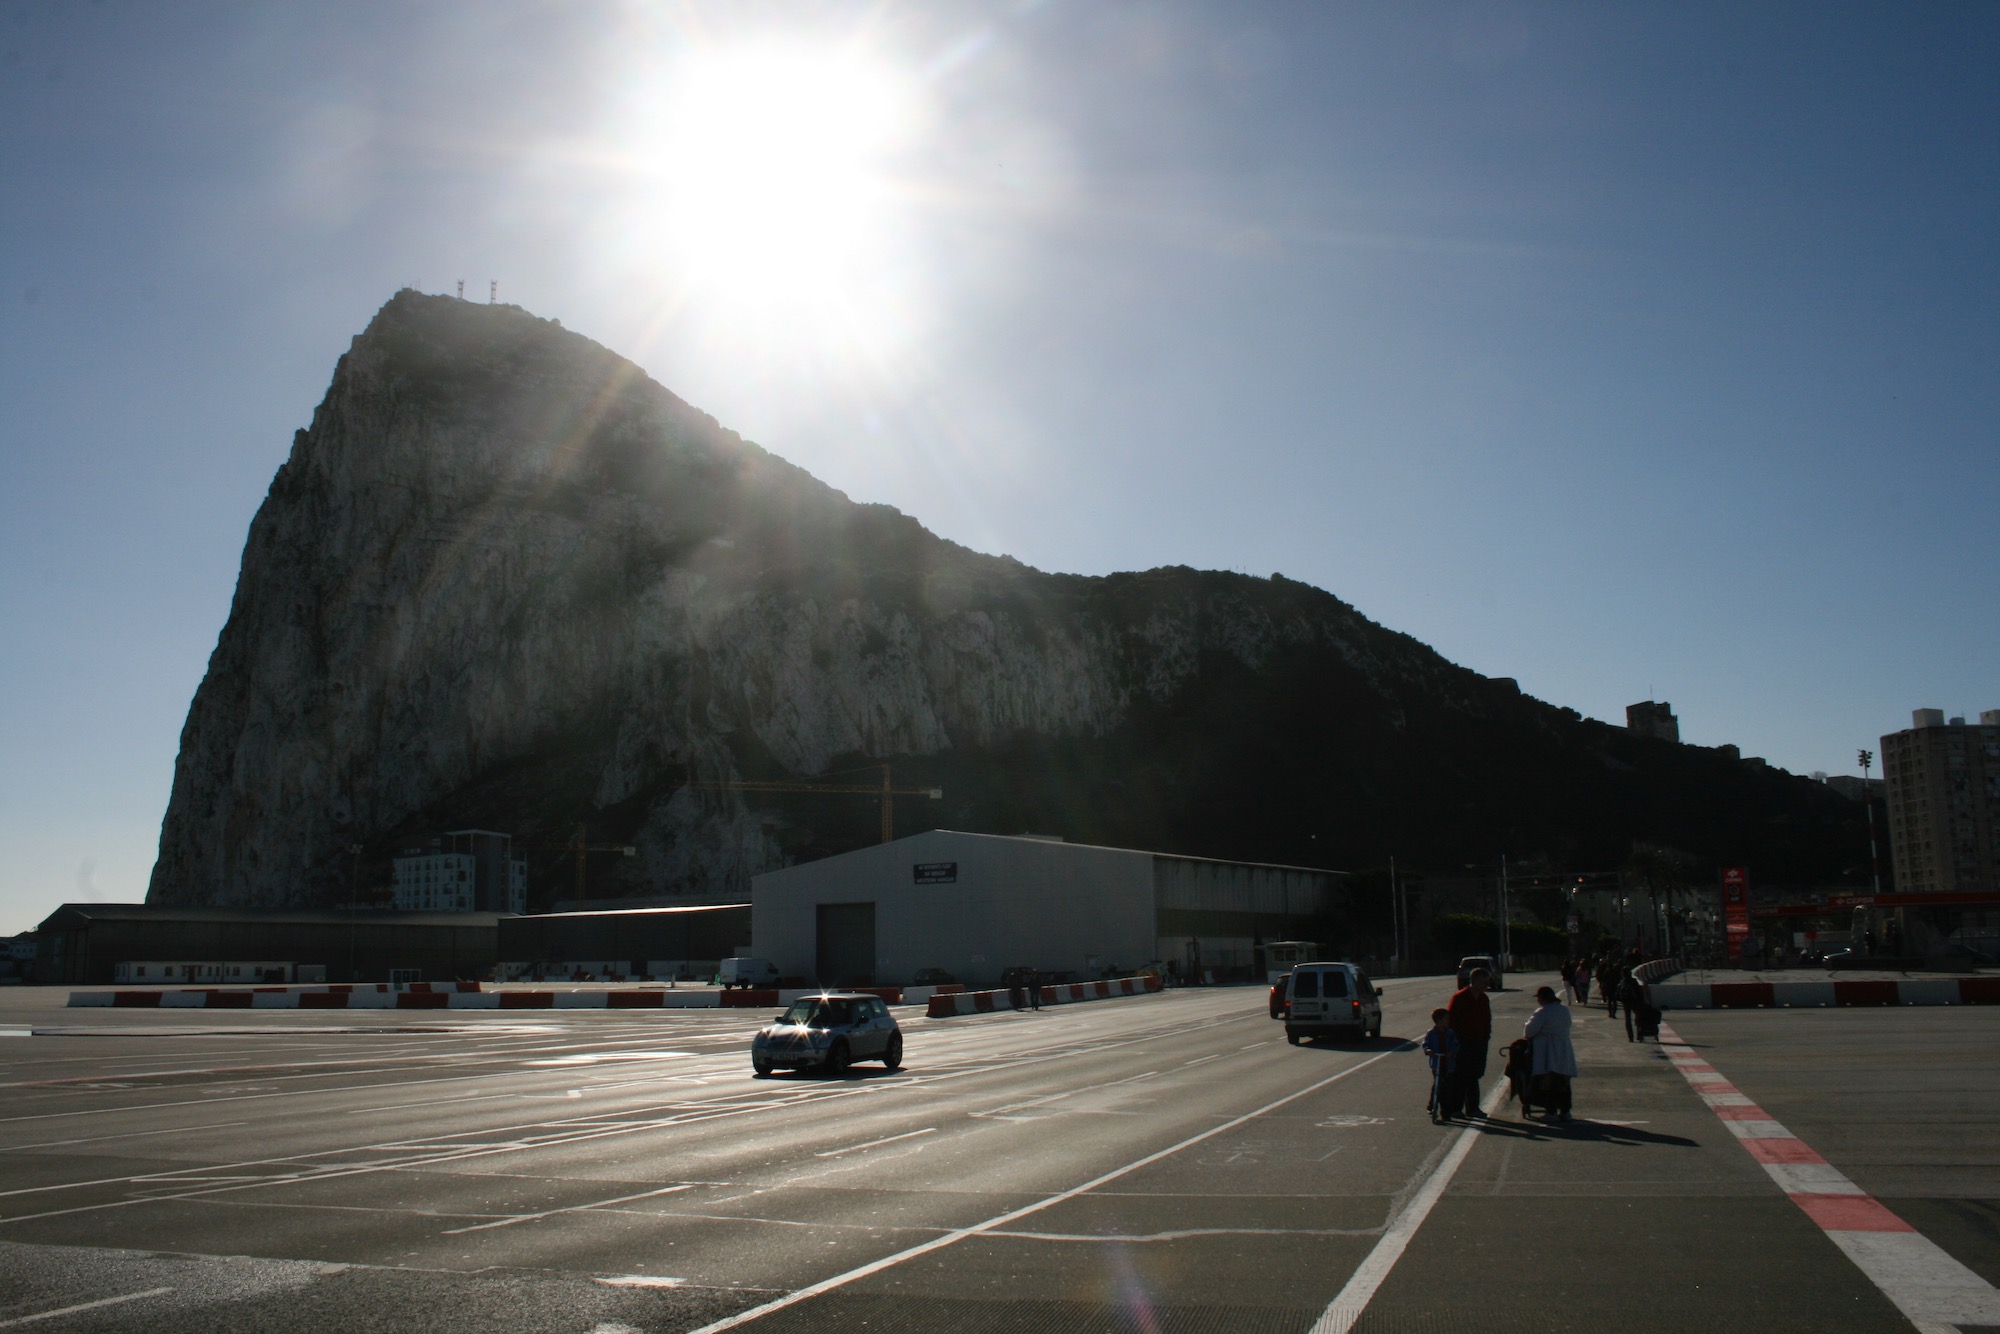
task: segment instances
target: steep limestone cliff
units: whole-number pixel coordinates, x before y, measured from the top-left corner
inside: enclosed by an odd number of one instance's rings
[[[901,807],[903,825],[1045,832],[1218,855],[1353,865],[1401,848],[1407,860],[1503,846],[1574,852],[1645,836],[1728,853],[1747,839],[1766,849],[1772,815],[1804,825],[1835,818],[1813,797],[1694,749],[1635,739],[1519,696],[1299,583],[1172,569],[1098,579],[1046,574],[939,539],[896,510],[857,503],[720,426],[599,345],[519,310],[401,292],[353,343],[251,526],[231,613],[187,719],[149,900],[185,904],[307,904],[345,899],[358,843],[363,883],[381,883],[393,848],[411,835],[466,825],[512,831],[523,843],[560,844],[576,822],[640,852],[593,869],[592,892],[744,891],[754,871],[865,842],[876,816],[868,803],[829,798],[750,798],[688,781],[803,778],[894,759],[899,777],[946,786],[945,802]],[[553,855],[537,861],[531,897],[541,903],[568,887]]]

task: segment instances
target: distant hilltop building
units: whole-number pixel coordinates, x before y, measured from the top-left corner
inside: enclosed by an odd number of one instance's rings
[[[511,835],[485,830],[460,830],[447,833],[425,846],[407,849],[394,858],[394,902],[398,910],[525,913],[526,907],[526,861],[511,855]]]
[[[1978,725],[1970,727],[1962,716],[1946,720],[1941,709],[1917,709],[1910,729],[1880,738],[1893,868],[1899,893],[1977,895],[2000,901],[2000,709],[1983,711]]]
[[[1669,702],[1646,701],[1629,705],[1626,710],[1628,730],[1673,742],[1680,741],[1678,722]]]
[[[1850,800],[1858,802],[1870,799],[1879,801],[1884,797],[1886,785],[1883,779],[1865,779],[1851,775],[1814,775],[1829,788]]]

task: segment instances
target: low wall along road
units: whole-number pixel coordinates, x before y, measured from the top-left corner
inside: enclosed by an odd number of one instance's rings
[[[714,990],[643,988],[554,990],[550,989],[485,990],[476,982],[430,984],[329,986],[277,986],[257,988],[139,989],[70,992],[69,1007],[161,1008],[479,1010],[564,1009],[646,1009],[767,1008],[786,1005],[799,997],[820,994],[816,988]],[[852,988],[878,996],[891,1004],[928,1003],[931,1018],[1014,1009],[1010,990],[966,992],[953,988]],[[1042,1005],[1052,1005],[1160,991],[1160,978],[1148,977],[1042,987]]]
[[[1818,1008],[1840,1006],[2000,1005],[2000,976],[1975,977],[1815,980],[1811,981],[1655,982],[1646,990],[1654,1005],[1661,1010],[1741,1008]]]
[[[1163,988],[1158,976],[1148,975],[1143,977],[1040,987],[1042,1005],[1052,1005],[1157,992]],[[928,1017],[941,1017],[1017,1009],[1012,989],[934,994],[929,1000]]]

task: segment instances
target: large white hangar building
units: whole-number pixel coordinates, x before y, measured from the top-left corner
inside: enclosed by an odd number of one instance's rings
[[[752,885],[752,934],[756,954],[774,961],[780,973],[816,985],[906,985],[920,968],[942,968],[970,986],[997,986],[1009,967],[1025,967],[1082,980],[1156,961],[1175,964],[1185,974],[1198,969],[1262,977],[1264,943],[1301,938],[1313,921],[1332,910],[1332,890],[1341,873],[1304,868],[1218,861],[1152,852],[1072,844],[1049,838],[935,831],[755,876]]]

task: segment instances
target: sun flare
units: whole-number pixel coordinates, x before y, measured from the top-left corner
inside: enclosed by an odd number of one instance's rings
[[[629,227],[637,248],[653,253],[703,303],[765,328],[784,327],[866,337],[886,334],[906,283],[891,159],[914,132],[912,91],[890,68],[853,51],[750,45],[690,54],[663,76],[625,128],[629,155],[648,184]]]

